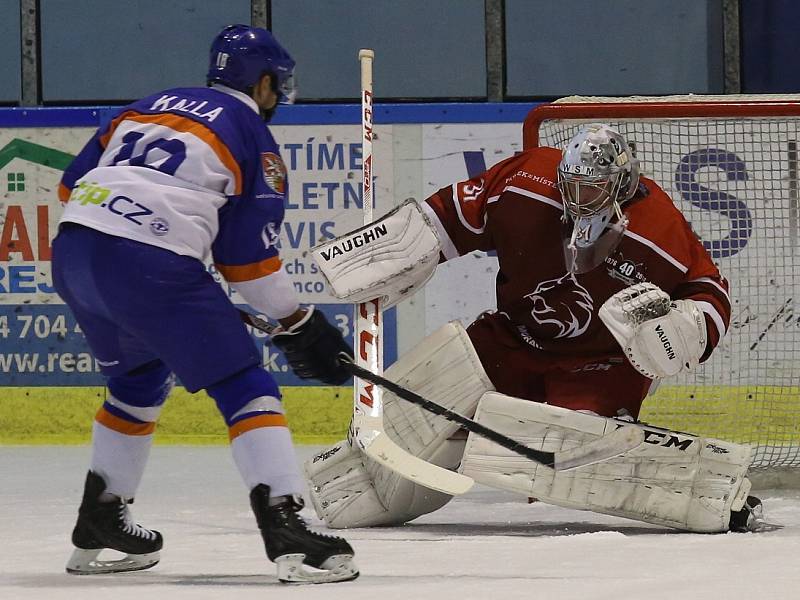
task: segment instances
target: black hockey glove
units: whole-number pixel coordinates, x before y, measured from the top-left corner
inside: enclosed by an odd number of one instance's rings
[[[342,385],[352,376],[339,362],[338,356],[342,351],[352,358],[353,353],[337,328],[329,323],[323,314],[310,305],[308,311],[302,320],[285,330],[281,329],[271,335],[271,340],[285,355],[294,373],[301,379],[315,379],[330,385]]]

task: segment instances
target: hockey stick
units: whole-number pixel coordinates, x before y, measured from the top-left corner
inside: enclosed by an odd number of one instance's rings
[[[463,494],[471,488],[474,482],[470,477],[439,467],[410,454],[393,442],[386,434],[383,428],[382,404],[378,405],[381,411],[377,414],[366,414],[357,407],[360,399],[356,399],[351,425],[350,438],[370,457],[403,477],[430,488],[451,495]],[[240,318],[247,324],[271,336],[277,327],[257,316],[239,309]],[[375,403],[370,407],[368,402],[380,396],[375,392],[380,392],[380,388],[374,387],[372,383],[365,380],[364,387],[365,395],[362,401],[368,408],[374,409]],[[347,367],[353,366],[348,357]],[[364,372],[371,373],[365,368]]]
[[[350,361],[346,354],[342,353],[339,357],[341,362],[353,375],[369,381],[392,392],[402,399],[417,405],[427,411],[459,424],[463,429],[481,436],[532,461],[559,471],[568,470],[606,460],[634,449],[644,442],[644,431],[638,427],[622,426],[598,439],[584,444],[571,450],[552,452],[543,451],[530,448],[521,443],[460,414],[456,413],[401,386]]]
[[[472,432],[496,443],[501,446],[535,462],[559,471],[568,470],[604,461],[632,450],[644,442],[644,431],[638,427],[621,425],[618,429],[597,439],[570,450],[555,452],[549,452],[532,449],[519,442],[464,416],[454,412],[350,361],[347,355],[341,354],[339,358],[344,367],[356,377],[387,389],[403,399],[419,406],[425,410],[459,424],[462,429]],[[261,318],[240,310],[242,320],[255,328],[270,334],[274,331],[275,327]],[[389,454],[399,467],[405,468],[409,463],[405,458]],[[380,435],[374,439],[387,441],[403,454],[408,454],[390,441],[383,430]],[[407,455],[412,458],[451,475],[459,475],[430,464],[415,457]],[[418,483],[431,487],[420,478],[408,477]],[[434,471],[425,468],[422,477],[432,475]],[[451,494],[456,492],[444,490],[439,485],[433,488]]]
[[[396,444],[386,435],[383,425],[382,390],[368,381],[355,377],[354,382],[354,402],[349,439],[351,444],[356,444],[366,455],[402,476],[430,488],[452,495],[463,493],[470,489],[474,483],[471,478],[439,467],[411,455]],[[361,80],[362,204],[364,225],[373,221],[373,156],[372,151],[373,129],[373,108],[372,65],[375,51],[362,48],[359,52]],[[383,329],[382,312],[379,298],[356,305],[354,319],[354,357],[360,366],[373,372],[383,373]]]

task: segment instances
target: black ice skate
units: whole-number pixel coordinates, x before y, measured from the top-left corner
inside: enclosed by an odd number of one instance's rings
[[[731,513],[729,531],[738,533],[771,531],[782,528],[782,525],[769,523],[764,519],[762,503],[760,499],[754,496],[748,496],[741,510]]]
[[[77,522],[72,534],[72,541],[76,548],[66,565],[66,572],[73,574],[91,574],[114,573],[147,569],[159,563],[159,551],[164,543],[160,532],[149,530],[135,523],[128,509],[127,502],[121,499],[107,503],[99,503],[99,497],[106,488],[106,484],[102,477],[90,471],[87,475],[83,497]],[[105,549],[115,550],[126,554],[124,558],[113,560],[98,560],[98,555]]]
[[[252,490],[250,495],[251,505],[264,541],[268,558],[277,564],[278,578],[282,583],[326,583],[352,580],[359,576],[359,572],[353,561],[354,552],[348,542],[341,538],[323,535],[310,531],[297,513],[303,508],[302,500],[291,496],[282,496],[270,498],[270,486],[261,484]]]

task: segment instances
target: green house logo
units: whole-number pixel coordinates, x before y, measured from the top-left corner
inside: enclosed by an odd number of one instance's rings
[[[13,172],[7,174],[7,192],[25,192],[25,174],[21,172]]]

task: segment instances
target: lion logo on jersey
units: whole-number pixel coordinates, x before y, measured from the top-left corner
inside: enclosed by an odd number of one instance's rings
[[[264,180],[267,185],[276,192],[280,194],[284,194],[286,190],[286,168],[280,156],[271,152],[265,152],[261,154],[261,160]]]
[[[552,339],[578,337],[587,330],[592,319],[593,307],[593,299],[587,290],[579,284],[572,273],[568,273],[560,278],[540,282],[533,292],[524,297],[534,304],[530,314],[536,323],[549,331],[555,326],[555,335],[548,336]]]

